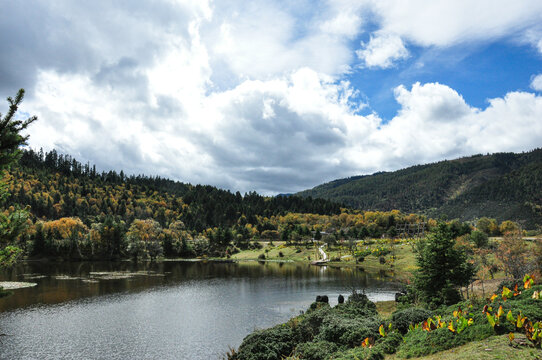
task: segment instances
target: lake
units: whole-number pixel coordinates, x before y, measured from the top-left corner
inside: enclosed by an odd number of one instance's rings
[[[244,337],[256,329],[265,328],[283,322],[307,309],[317,295],[329,295],[331,305],[335,305],[339,294],[347,295],[354,289],[363,290],[372,301],[392,300],[399,286],[384,277],[353,268],[314,267],[306,264],[266,262],[227,263],[174,261],[165,261],[158,263],[105,262],[53,263],[26,262],[0,275],[0,281],[26,281],[38,283],[36,287],[14,290],[12,296],[0,299],[0,332],[7,335],[0,337],[0,358],[45,359],[49,358],[136,359],[220,359],[230,347],[238,347]]]

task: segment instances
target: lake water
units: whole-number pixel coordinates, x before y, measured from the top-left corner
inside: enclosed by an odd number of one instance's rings
[[[0,274],[0,281],[28,281],[38,283],[37,287],[15,290],[12,296],[0,299],[0,334],[0,355],[0,359],[83,359],[220,359],[230,347],[238,347],[244,337],[257,328],[265,328],[283,322],[307,309],[317,295],[329,295],[331,305],[335,305],[339,294],[347,295],[353,289],[364,290],[372,301],[393,299],[398,286],[386,279],[352,268],[317,267],[303,264],[250,262],[235,264],[206,262],[166,262],[153,264],[147,263],[133,264],[129,262],[109,263],[64,263],[60,264],[24,263],[9,271]]]

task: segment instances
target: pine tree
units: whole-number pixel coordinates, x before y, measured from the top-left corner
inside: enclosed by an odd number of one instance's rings
[[[38,118],[33,116],[25,120],[19,120],[15,119],[18,108],[24,97],[24,90],[20,88],[14,100],[8,96],[9,109],[7,113],[3,118],[0,113],[0,171],[4,172],[7,168],[18,160],[21,154],[19,147],[26,144],[29,136],[24,136],[20,133]],[[14,243],[24,229],[29,214],[26,210],[15,209],[15,211],[0,214],[0,267],[9,266],[15,262],[22,252]],[[0,202],[5,203],[8,196],[7,187],[6,183],[0,183]]]
[[[416,274],[414,283],[421,301],[436,307],[443,304],[450,305],[460,301],[459,287],[468,285],[474,273],[474,268],[472,264],[468,262],[467,256],[465,252],[455,246],[455,242],[454,233],[450,226],[444,223],[439,223],[436,229],[429,235],[427,239],[419,243],[417,251],[417,262],[419,269]]]

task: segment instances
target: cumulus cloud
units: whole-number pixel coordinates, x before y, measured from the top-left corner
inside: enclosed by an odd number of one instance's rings
[[[422,46],[450,46],[465,41],[469,42],[500,37],[538,25],[542,19],[542,3],[535,0],[530,0],[519,2],[513,2],[505,0],[483,0],[479,1],[459,0],[455,1],[439,0],[429,2],[422,0],[417,0],[406,2],[399,0],[372,0],[370,5],[380,22],[381,30],[399,35],[409,41]]]
[[[395,64],[393,63],[399,60],[408,58],[409,54],[403,43],[403,42],[399,36],[391,34],[377,34],[376,36],[372,36],[367,44],[362,43],[362,48],[356,51],[358,58],[364,61],[366,67],[371,67],[389,68]]]
[[[537,91],[542,91],[542,74],[539,74],[533,77],[530,84],[531,88]]]
[[[539,146],[539,139],[542,134],[542,125],[538,119],[542,114],[542,97],[526,92],[510,92],[502,98],[490,99],[487,107],[482,110],[468,105],[456,91],[445,85],[434,83],[421,84],[417,83],[409,90],[402,86],[395,89],[396,98],[401,106],[398,115],[372,135],[382,146],[386,146],[390,155],[385,162],[393,168],[406,164],[435,161],[444,158],[452,158],[479,153],[507,151],[523,151]]]
[[[408,51],[404,45],[405,41],[416,46],[444,48],[467,43],[474,43],[508,37],[521,43],[529,43],[542,53],[542,29],[539,24],[542,23],[542,3],[535,0],[516,2],[504,0],[488,0],[476,1],[460,0],[456,1],[438,0],[429,2],[422,0],[406,1],[396,0],[367,0],[362,8],[369,19],[377,24],[377,28],[373,33],[368,44],[362,43],[357,55],[367,67],[389,68],[395,61],[408,57]]]
[[[400,111],[386,123],[375,113],[361,112],[365,105],[358,91],[348,81],[358,55],[367,67],[391,67],[410,55],[405,44],[424,46],[450,46],[466,39],[490,38],[513,32],[524,37],[527,26],[539,18],[536,1],[527,12],[505,3],[505,17],[498,17],[499,6],[489,6],[488,15],[472,10],[472,2],[412,2],[406,5],[399,1],[334,1],[315,4],[260,2],[209,3],[196,1],[159,1],[149,5],[129,2],[122,5],[105,1],[97,6],[66,1],[54,2],[10,3],[8,11],[0,12],[0,37],[9,56],[0,56],[0,92],[5,98],[23,85],[29,92],[21,110],[41,118],[30,129],[30,146],[58,149],[101,168],[165,176],[183,181],[210,184],[234,190],[272,193],[297,191],[337,178],[482,152],[527,150],[537,146],[542,132],[542,97],[528,92],[512,92],[491,100],[483,110],[472,106],[455,90],[442,83],[408,83],[393,89]],[[352,48],[369,22],[370,13],[377,27],[361,50]],[[539,89],[538,76],[532,82],[533,89]]]

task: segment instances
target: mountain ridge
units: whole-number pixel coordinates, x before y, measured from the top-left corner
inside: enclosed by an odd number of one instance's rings
[[[444,160],[433,163],[417,165],[390,172],[378,172],[371,175],[359,175],[331,181],[297,193],[299,196],[325,199],[341,203],[356,209],[386,211],[396,209],[405,212],[413,212],[426,214],[430,216],[445,216],[467,220],[487,216],[502,220],[508,219],[521,220],[530,225],[542,224],[542,149],[538,148],[528,152],[518,153],[498,153],[486,155],[479,154],[452,160]]]

